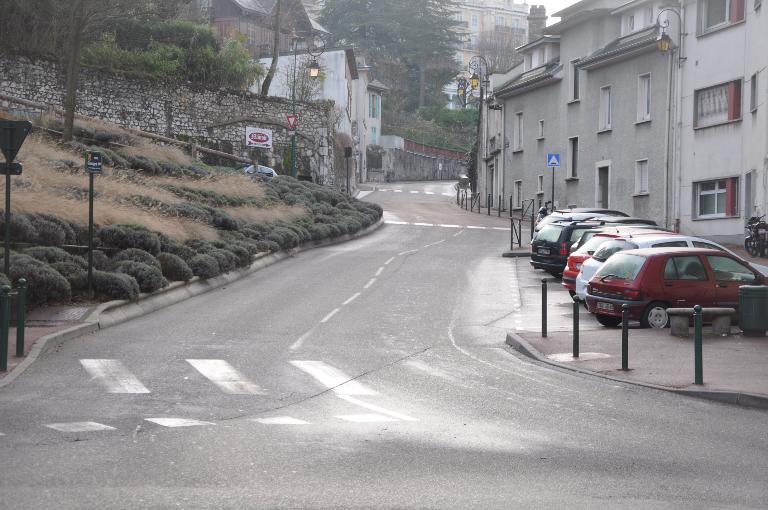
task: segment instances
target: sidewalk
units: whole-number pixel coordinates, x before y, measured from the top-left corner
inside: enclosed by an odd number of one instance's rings
[[[581,356],[578,360],[572,357],[572,332],[552,332],[548,338],[542,338],[539,333],[510,333],[506,343],[530,356],[548,363],[630,382],[656,386],[701,397],[768,408],[768,338],[749,338],[736,335],[729,337],[709,336],[709,328],[705,327],[703,349],[703,386],[694,385],[694,349],[693,338],[677,338],[670,335],[669,330],[630,329],[629,342],[629,372],[621,371],[621,328],[604,328],[582,332],[580,343]]]

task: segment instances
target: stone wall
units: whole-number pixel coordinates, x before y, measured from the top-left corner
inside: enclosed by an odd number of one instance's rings
[[[111,74],[91,69],[82,69],[80,80],[77,114],[106,120],[128,128],[138,129],[187,141],[279,167],[282,163],[282,156],[290,149],[290,132],[287,126],[287,116],[292,110],[291,102],[280,98],[264,97],[245,92],[204,88],[188,83],[166,83]],[[296,110],[300,118],[297,133],[297,166],[302,173],[311,174],[317,182],[334,185],[333,158],[334,119],[332,102],[299,103]],[[19,98],[49,105],[54,108],[63,108],[64,76],[62,67],[52,62],[0,54],[0,93]],[[271,152],[245,147],[245,126],[261,127],[273,130],[275,149]]]
[[[459,176],[467,172],[466,162],[461,153],[454,151],[426,146],[397,137],[385,136],[382,139],[382,146],[370,147],[368,153],[368,180],[379,182],[458,180]]]

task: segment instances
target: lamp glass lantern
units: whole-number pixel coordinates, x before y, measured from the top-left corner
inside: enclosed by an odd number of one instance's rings
[[[480,78],[477,73],[473,73],[470,79],[471,88],[476,91],[480,86]]]
[[[660,52],[666,53],[672,50],[673,44],[671,37],[667,33],[663,30],[657,41],[657,46]]]
[[[317,60],[313,59],[310,63],[308,67],[309,69],[309,73],[311,78],[317,78],[320,76],[321,68]]]

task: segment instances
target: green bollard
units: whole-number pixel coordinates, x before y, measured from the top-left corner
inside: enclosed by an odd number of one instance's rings
[[[694,339],[695,361],[695,385],[703,385],[703,349],[702,345],[703,337],[702,331],[703,327],[702,308],[699,304],[694,307]]]
[[[580,301],[577,299],[575,299],[573,305],[573,358],[579,358],[580,354],[580,327],[579,323],[580,319]]]
[[[10,297],[11,287],[4,285],[0,290],[0,371],[7,371],[8,365],[8,349],[9,345],[8,341],[9,337],[10,307]]]
[[[548,336],[547,327],[547,280],[542,278],[542,337],[545,338]]]
[[[630,310],[629,305],[622,305],[622,371],[629,371],[628,360],[628,349],[629,327],[629,316]]]
[[[27,281],[23,278],[18,281],[17,314],[16,326],[17,330],[16,341],[16,357],[23,357],[25,353],[25,314],[27,286]]]

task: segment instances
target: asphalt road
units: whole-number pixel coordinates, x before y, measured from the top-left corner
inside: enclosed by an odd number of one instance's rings
[[[508,221],[457,209],[448,184],[415,183],[384,186],[364,198],[384,205],[388,224],[373,234],[349,243],[302,253],[238,283],[115,328],[54,346],[0,396],[0,507],[18,509],[165,508],[768,508],[768,413],[697,400],[544,367],[516,355],[504,346],[506,330],[538,328],[540,274],[529,269],[527,260],[500,258],[509,241]],[[554,285],[552,329],[566,328],[571,319],[567,296]]]

